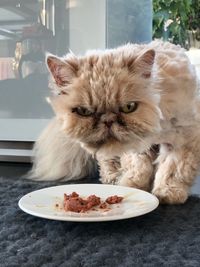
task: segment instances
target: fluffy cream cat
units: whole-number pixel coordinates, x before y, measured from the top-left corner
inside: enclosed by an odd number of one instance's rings
[[[47,64],[55,83],[57,95],[51,97],[51,104],[55,112],[56,116],[42,134],[35,146],[35,159],[32,173],[32,177],[39,180],[53,180],[61,178],[70,179],[77,179],[93,173],[95,169],[95,160],[99,163],[101,182],[134,187],[150,191],[158,197],[162,203],[184,203],[188,196],[188,191],[195,177],[200,166],[200,111],[199,84],[194,68],[190,63],[183,49],[172,44],[155,41],[146,45],[140,45],[130,44],[114,49],[102,51],[91,51],[84,56],[75,57],[72,53],[63,58],[59,58],[52,55],[47,56]]]

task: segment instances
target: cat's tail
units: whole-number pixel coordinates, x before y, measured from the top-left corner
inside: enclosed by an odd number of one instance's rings
[[[61,122],[55,118],[50,123],[45,129],[40,136],[38,140],[35,145],[34,149],[33,166],[27,177],[34,180],[47,181],[51,181],[61,179],[65,181],[76,179],[80,179],[87,176],[93,176],[96,170],[95,163],[90,154],[83,149],[80,144],[73,141],[67,137],[61,129]]]

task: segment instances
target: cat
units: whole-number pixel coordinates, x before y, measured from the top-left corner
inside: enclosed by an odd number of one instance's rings
[[[50,101],[56,116],[44,131],[35,145],[35,159],[31,176],[38,180],[77,179],[94,174],[97,161],[99,168],[101,183],[114,184],[138,188],[151,192],[158,197],[161,203],[174,204],[184,203],[188,197],[189,190],[199,170],[200,164],[200,114],[199,81],[194,68],[182,48],[171,43],[159,41],[153,41],[148,44],[128,44],[114,49],[98,50],[90,51],[83,56],[76,56],[71,53],[62,58],[51,55],[47,56],[46,62],[55,84],[54,96],[51,97]]]

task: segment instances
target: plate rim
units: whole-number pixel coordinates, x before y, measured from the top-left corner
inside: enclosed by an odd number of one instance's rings
[[[98,222],[111,221],[122,220],[131,218],[135,218],[146,214],[149,213],[154,210],[159,206],[159,201],[157,197],[149,192],[139,189],[131,187],[118,185],[106,184],[80,183],[82,184],[69,184],[61,185],[46,187],[32,191],[24,195],[19,199],[18,204],[19,208],[26,213],[30,215],[45,219],[58,221],[81,222]],[[46,190],[60,187],[60,188],[69,187],[71,186],[92,186],[103,187],[101,186],[109,187],[128,188],[131,190],[135,191],[139,191],[148,195],[152,197],[153,198],[155,203],[154,206],[149,208],[144,212],[143,213],[134,215],[130,213],[122,216],[118,215],[94,217],[75,217],[67,215],[66,217],[61,216],[56,218],[56,216],[54,215],[45,215],[38,213],[34,211],[31,211],[23,206],[22,202],[28,195],[42,191],[46,189]]]

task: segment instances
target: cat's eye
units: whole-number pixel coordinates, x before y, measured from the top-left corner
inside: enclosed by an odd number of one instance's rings
[[[84,107],[78,107],[74,109],[73,112],[75,112],[80,115],[83,116],[89,116],[93,114],[94,113],[90,110]]]
[[[137,109],[138,105],[138,103],[136,102],[128,102],[128,103],[120,107],[119,111],[125,113],[129,113],[133,112]]]

